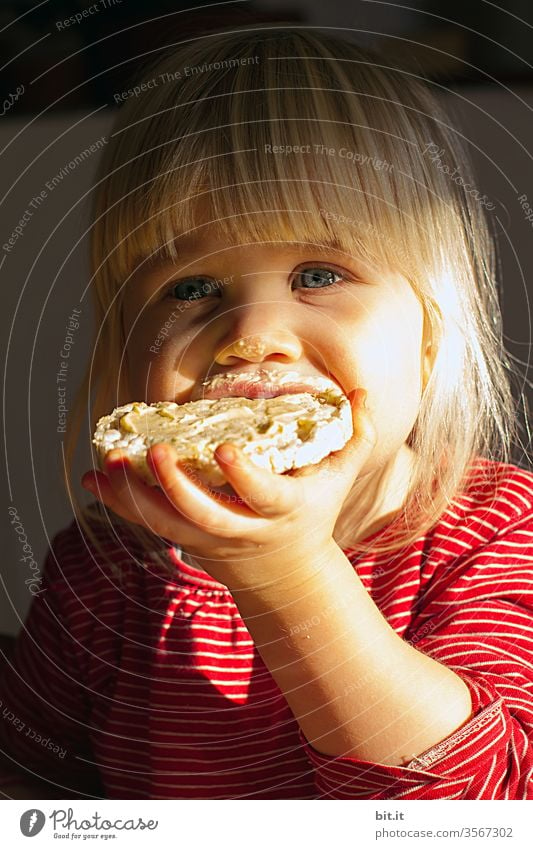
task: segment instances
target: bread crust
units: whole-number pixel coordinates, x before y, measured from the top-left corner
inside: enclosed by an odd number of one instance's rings
[[[114,409],[112,413],[99,418],[93,440],[100,469],[108,450],[122,448],[147,484],[157,484],[147,464],[146,455],[148,447],[159,442],[172,442],[180,461],[192,467],[202,482],[210,486],[222,486],[227,480],[214,457],[215,448],[224,441],[236,444],[258,466],[279,473],[316,463],[332,452],[341,449],[352,435],[353,427],[349,400],[341,393],[329,389],[312,394],[306,392],[254,399],[230,397],[192,401],[179,405],[173,402],[162,401],[151,404],[132,402]]]

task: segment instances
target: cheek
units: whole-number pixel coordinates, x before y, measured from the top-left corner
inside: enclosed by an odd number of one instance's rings
[[[410,432],[418,414],[422,389],[421,347],[422,343],[423,315],[414,309],[399,306],[395,309],[384,311],[365,326],[364,331],[357,334],[355,361],[358,365],[358,381],[369,393],[369,406],[373,410],[378,430],[382,435],[388,434],[395,440],[403,441]]]
[[[165,321],[156,316],[141,312],[133,314],[131,310],[125,314],[125,322],[129,322],[125,335],[126,345],[125,356],[127,367],[128,382],[132,396],[138,397],[145,400],[160,400],[154,394],[158,395],[164,388],[164,375],[169,372],[169,360],[173,328],[170,328],[166,335],[161,334]]]
[[[379,317],[375,317],[361,330],[357,331],[355,336],[358,358],[365,363],[365,371],[370,368],[370,374],[374,373],[392,391],[396,385],[406,382],[411,386],[413,377],[421,371],[422,322],[418,316],[399,311],[395,315],[388,311]]]
[[[139,399],[151,403],[161,400],[176,400],[179,404],[186,400],[192,384],[197,378],[198,364],[200,360],[198,348],[204,347],[200,342],[197,332],[177,320],[171,321],[172,315],[170,310],[161,314],[147,315],[140,318],[127,335],[126,352],[128,383],[131,397],[126,400]]]

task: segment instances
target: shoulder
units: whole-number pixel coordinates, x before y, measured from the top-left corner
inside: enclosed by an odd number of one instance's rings
[[[114,558],[120,558],[121,552],[125,552],[133,541],[132,537],[124,526],[117,522],[111,522],[109,518],[98,503],[89,505],[84,511],[83,517],[85,521],[80,521],[77,517],[73,518],[68,526],[57,532],[52,539],[49,546],[51,553],[65,565],[73,568],[80,567],[88,562],[94,562],[100,560],[102,552]]]
[[[478,457],[471,465],[466,478],[465,493],[482,501],[497,499],[507,504],[511,510],[511,514],[525,510],[533,510],[533,472],[529,471],[514,464],[507,464]]]
[[[533,534],[533,473],[513,464],[506,464],[482,458],[477,458],[471,465],[460,490],[452,501],[435,528],[437,532],[448,533],[457,537],[464,536],[471,537],[479,543],[487,542],[503,533],[507,533],[522,525],[530,528]]]
[[[94,598],[95,594],[109,592],[110,588],[123,583],[127,576],[143,571],[148,553],[143,549],[139,540],[125,524],[111,517],[97,501],[87,506],[83,513],[83,521],[75,516],[68,526],[56,533],[51,540],[45,563],[46,584],[58,592],[83,597],[87,592]]]
[[[493,601],[497,597],[525,606],[531,596],[533,571],[533,474],[515,465],[477,459],[472,465],[463,487],[436,524],[425,537],[421,579],[422,593],[425,606],[434,601],[439,610],[449,609],[452,614],[458,603]]]

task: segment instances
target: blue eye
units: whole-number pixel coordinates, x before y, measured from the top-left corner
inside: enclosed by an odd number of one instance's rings
[[[218,281],[205,277],[195,277],[187,278],[172,285],[168,293],[170,297],[180,300],[193,301],[201,299],[212,294],[218,290]]]
[[[302,271],[297,272],[307,284],[308,288],[317,289],[328,288],[337,284],[344,279],[344,275],[335,270],[319,266],[317,267],[310,267]],[[320,279],[320,275],[330,275],[330,282],[325,285],[321,285]],[[337,277],[339,280],[331,280],[332,277]],[[323,276],[321,280],[325,280]]]

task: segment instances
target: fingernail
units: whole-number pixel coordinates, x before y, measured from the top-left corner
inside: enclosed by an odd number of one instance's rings
[[[156,445],[151,447],[151,454],[155,461],[157,462],[161,461],[165,458],[167,453],[165,448],[160,445]]]
[[[107,453],[105,457],[105,464],[113,464],[121,462],[123,457],[122,453],[120,449],[113,449]]]
[[[217,449],[217,454],[223,462],[230,463],[236,461],[237,455],[234,449],[228,446],[222,446]]]
[[[106,467],[108,471],[115,472],[128,472],[128,462],[123,456],[119,456],[112,459],[108,459],[106,463]]]

